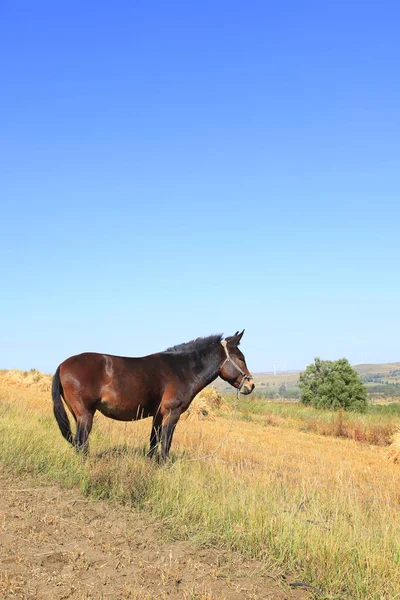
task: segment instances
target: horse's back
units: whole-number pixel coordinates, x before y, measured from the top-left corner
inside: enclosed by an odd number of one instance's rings
[[[98,353],[88,352],[74,355],[63,361],[60,365],[60,375],[72,374],[76,376],[79,373],[83,374],[84,373],[88,374],[92,372],[97,372],[97,375],[104,370],[106,359],[106,355]]]

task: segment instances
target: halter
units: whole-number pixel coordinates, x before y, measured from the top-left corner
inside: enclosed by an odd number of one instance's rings
[[[229,354],[227,347],[227,342],[224,340],[225,341],[221,341],[221,346],[222,345],[225,351],[226,357],[220,368],[220,373],[222,369],[226,362],[230,362],[239,372],[242,375],[242,379],[237,389],[239,391],[240,391],[245,381],[251,379],[251,376],[246,374],[232,359]]]

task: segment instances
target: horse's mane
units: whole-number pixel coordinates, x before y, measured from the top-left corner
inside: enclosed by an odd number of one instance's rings
[[[182,354],[187,354],[195,352],[201,354],[205,351],[210,349],[210,347],[220,343],[222,339],[223,335],[221,334],[218,334],[205,337],[200,337],[186,343],[184,343],[167,348],[165,352],[171,353]]]

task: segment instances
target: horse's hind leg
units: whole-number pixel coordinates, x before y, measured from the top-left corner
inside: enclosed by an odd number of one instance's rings
[[[73,444],[77,452],[80,453],[87,454],[89,447],[88,441],[88,437],[92,428],[94,413],[89,412],[85,412],[77,417],[77,423],[76,434],[74,439]]]
[[[97,402],[94,396],[81,385],[76,377],[72,377],[63,383],[64,399],[76,423],[76,432],[72,443],[77,452],[82,452],[86,454],[88,451],[88,437],[92,428],[93,418],[96,411],[96,406]]]

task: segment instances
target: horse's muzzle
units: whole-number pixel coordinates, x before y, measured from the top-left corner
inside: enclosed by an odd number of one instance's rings
[[[240,393],[244,395],[248,395],[251,394],[255,387],[253,380],[246,380],[243,384],[240,390]]]

